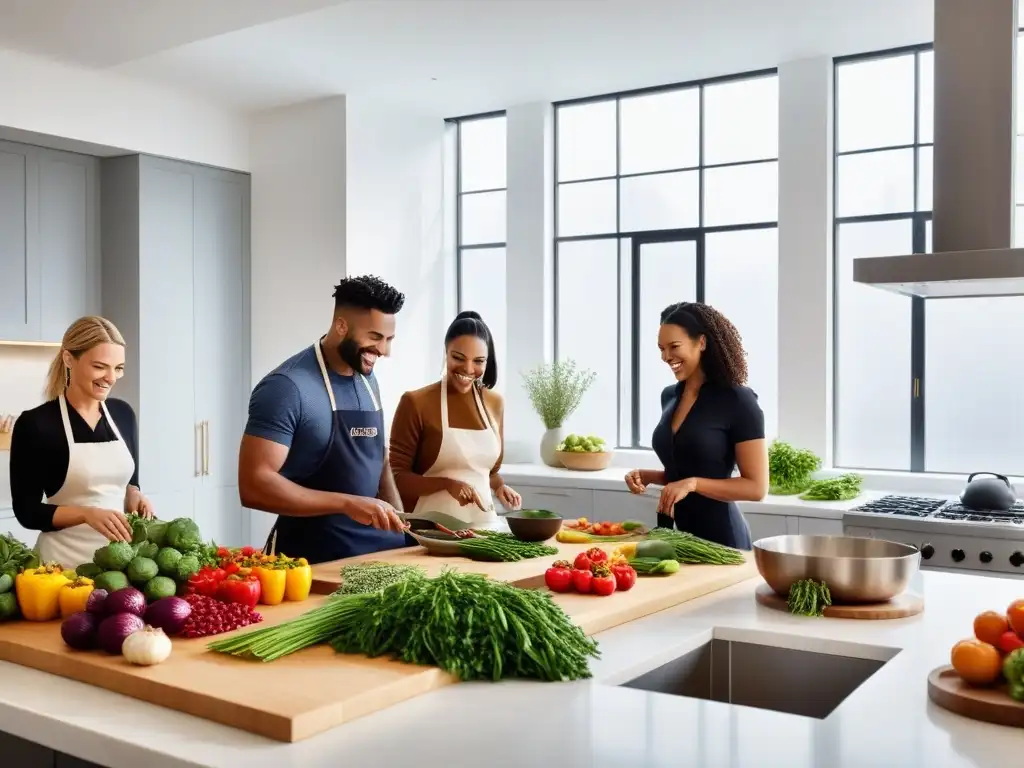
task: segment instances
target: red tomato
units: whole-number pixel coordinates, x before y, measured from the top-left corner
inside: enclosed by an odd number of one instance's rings
[[[616,589],[616,580],[614,576],[610,574],[608,575],[593,576],[591,588],[592,593],[599,596],[607,596],[612,594]]]
[[[587,556],[592,564],[606,562],[608,559],[608,554],[602,549],[598,547],[592,547],[585,552],[586,558]]]
[[[572,578],[573,586],[578,593],[585,594],[591,593],[591,585],[594,579],[590,570],[584,570],[577,567],[572,572]]]
[[[563,593],[571,590],[573,586],[573,574],[569,563],[565,561],[559,561],[545,571],[545,585],[553,592]]]
[[[243,577],[232,575],[217,584],[216,591],[216,597],[224,602],[237,603],[254,608],[258,602],[261,592],[261,586],[258,578],[254,575]]]
[[[1008,654],[1015,650],[1024,646],[1024,641],[1012,630],[1008,630],[1001,635],[997,644],[997,648],[1004,654]]]
[[[619,591],[627,591],[633,587],[637,579],[637,574],[634,568],[623,562],[612,567],[612,573],[615,579],[616,589]]]
[[[574,561],[573,566],[575,569],[584,570],[589,572],[591,568],[592,562],[587,552],[581,552],[576,557]]]

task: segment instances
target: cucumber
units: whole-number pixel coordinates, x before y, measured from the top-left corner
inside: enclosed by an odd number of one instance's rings
[[[660,561],[663,560],[675,559],[675,551],[673,545],[668,542],[660,540],[645,540],[637,543],[635,557],[640,558],[653,558]]]

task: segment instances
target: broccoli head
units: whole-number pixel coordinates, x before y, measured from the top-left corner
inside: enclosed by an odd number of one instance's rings
[[[191,518],[178,518],[168,524],[165,535],[165,545],[181,551],[191,550],[201,544],[201,535],[197,524]]]

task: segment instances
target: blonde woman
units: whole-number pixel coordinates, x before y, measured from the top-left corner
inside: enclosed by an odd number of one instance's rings
[[[132,533],[123,513],[132,511],[152,518],[153,509],[138,487],[136,417],[129,403],[108,397],[113,386],[123,374],[125,362],[125,341],[115,326],[105,318],[90,316],[77,319],[65,332],[61,347],[50,366],[43,404],[20,415],[14,424],[10,456],[11,491],[15,516],[24,528],[41,531],[36,545],[41,559],[73,568],[91,560],[95,550],[110,541],[131,541]]]

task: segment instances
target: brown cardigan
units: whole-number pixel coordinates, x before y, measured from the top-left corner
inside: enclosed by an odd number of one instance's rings
[[[410,486],[410,474],[423,475],[436,461],[441,445],[441,381],[404,393],[394,414],[390,435],[390,463],[405,511],[412,512],[419,497]],[[475,404],[472,392],[462,394],[448,388],[449,427],[460,429],[482,429],[486,428]],[[490,419],[495,423],[502,438],[502,450],[491,472],[491,489],[501,486],[499,473],[503,457],[503,398],[491,390],[481,389],[481,395]]]

